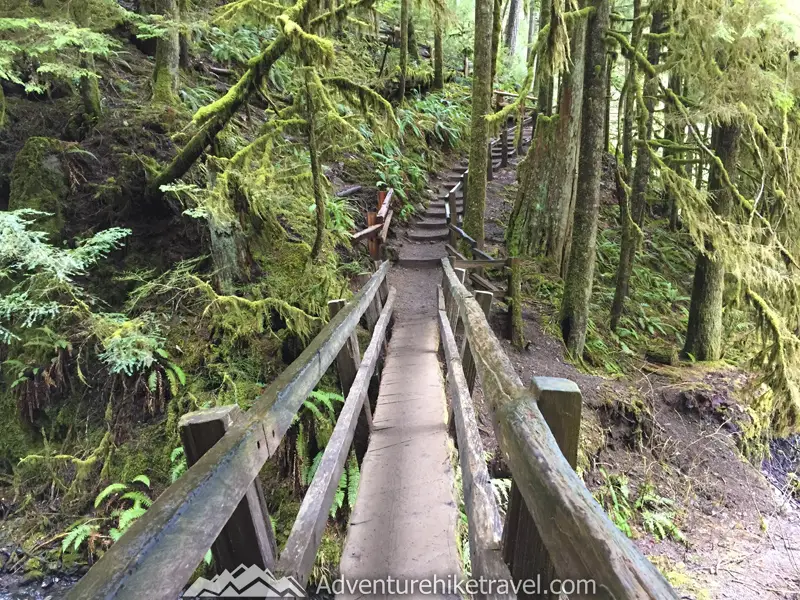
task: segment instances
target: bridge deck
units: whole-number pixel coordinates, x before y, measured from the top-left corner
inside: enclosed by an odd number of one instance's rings
[[[356,505],[352,514],[340,570],[347,580],[383,578],[416,579],[460,574],[456,529],[459,516],[454,494],[454,475],[451,463],[451,449],[446,427],[446,404],[442,373],[438,360],[439,333],[435,318],[436,280],[440,277],[438,269],[414,273],[414,287],[395,283],[398,293],[395,324],[383,373],[374,421],[374,430],[364,462]],[[398,268],[391,278],[396,279],[412,274]],[[427,284],[421,287],[420,278]]]

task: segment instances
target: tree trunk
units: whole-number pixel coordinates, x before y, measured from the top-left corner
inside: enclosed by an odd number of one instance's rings
[[[408,61],[408,52],[409,34],[408,30],[409,18],[409,10],[410,0],[401,0],[400,9],[400,70],[399,93],[399,103],[402,104],[405,98]]]
[[[464,228],[467,234],[477,240],[479,247],[484,248],[484,214],[486,195],[488,156],[487,151],[489,136],[488,124],[485,117],[491,111],[492,83],[492,44],[493,22],[493,4],[489,2],[475,2],[474,72],[473,77],[469,169],[464,221]]]
[[[326,209],[321,180],[321,171],[317,145],[315,126],[315,108],[309,80],[310,76],[306,74],[306,113],[308,144],[312,176],[312,186],[316,212],[316,234],[310,257],[312,261],[317,259],[321,251],[324,239],[326,219]]]
[[[414,26],[413,19],[409,12],[408,29],[408,53],[410,58],[417,61],[420,60],[419,49]]]
[[[615,296],[612,305],[610,319],[611,330],[616,330],[624,308],[624,304],[629,292],[630,281],[636,252],[641,236],[641,229],[647,204],[646,198],[651,166],[651,157],[647,147],[653,135],[654,111],[659,88],[658,76],[646,80],[643,91],[646,114],[640,115],[639,132],[639,146],[636,156],[636,164],[634,172],[629,214],[622,214],[621,226],[622,230],[622,238],[619,261],[616,276]],[[649,62],[654,66],[659,63],[661,47],[660,39],[649,41],[647,56]],[[664,14],[659,11],[654,14],[650,31],[658,35],[663,30]]]
[[[545,73],[538,58],[537,63],[535,79],[537,83],[537,100],[538,112],[549,116],[552,115],[553,94],[553,77],[551,73]],[[539,20],[539,31],[549,24],[552,12],[552,1],[559,1],[557,0],[541,0]]]
[[[561,141],[556,147],[555,165],[550,193],[554,198],[551,203],[556,207],[557,216],[547,249],[547,254],[553,258],[555,272],[565,277],[568,261],[575,201],[575,190],[580,150],[582,102],[584,87],[584,65],[586,34],[586,20],[580,19],[573,24],[571,34],[571,54],[573,63],[571,69],[563,78],[559,104],[559,118],[557,122],[556,140]]]
[[[509,12],[505,30],[504,41],[506,48],[508,48],[509,56],[514,56],[517,44],[518,33],[520,22],[521,4],[521,0],[509,0]]]
[[[443,42],[443,19],[441,12],[438,8],[434,8],[434,46],[433,50],[434,56],[434,73],[433,90],[439,90],[443,89],[444,81],[443,73],[444,69]]]
[[[685,126],[678,112],[672,103],[667,103],[667,113],[672,117],[667,122],[665,138],[675,145],[682,145],[685,141]],[[671,231],[677,231],[679,224],[679,216],[677,195],[669,187],[666,191],[667,195],[667,207],[669,218],[669,227]],[[676,95],[681,96],[683,92],[681,79],[679,75],[672,74],[669,78],[669,87]],[[665,148],[664,153],[664,158],[681,160],[684,156],[684,152],[675,149]],[[675,171],[685,178],[690,177],[683,164],[678,164]]]
[[[556,207],[550,205],[550,188],[551,174],[555,168],[556,148],[558,144],[556,133],[560,120],[559,116],[551,117],[539,114],[534,131],[534,137],[529,150],[518,169],[518,192],[506,232],[506,243],[510,257],[543,255],[558,218]]]
[[[155,67],[153,79],[153,101],[157,103],[172,104],[177,103],[178,82],[180,53],[179,32],[174,25],[169,27],[166,33],[157,39],[156,48]],[[167,20],[177,23],[179,18],[178,4],[176,0],[157,0],[158,11]]]
[[[724,279],[725,272],[723,263],[715,255],[712,240],[706,240],[705,252],[698,256],[694,276],[686,340],[683,352],[692,355],[696,360],[705,361],[720,360],[722,345],[722,322]],[[715,152],[729,176],[732,184],[736,184],[738,150],[742,130],[736,124],[715,125],[712,135],[712,144]],[[712,162],[709,177],[709,190],[713,197],[712,206],[714,212],[724,218],[730,213],[733,201],[731,192],[722,182],[720,169]]]
[[[503,0],[494,0],[492,23],[491,73],[491,80],[490,87],[494,86],[497,70],[497,64],[499,53],[500,41],[502,28],[501,25],[501,15]]]
[[[83,108],[84,121],[92,125],[99,120],[102,112],[101,100],[97,77],[82,76],[79,80],[78,86]],[[87,0],[73,0],[70,5],[70,13],[77,26],[83,28],[89,28],[91,24],[91,8]],[[94,58],[89,55],[81,58],[80,63],[81,68],[94,72]]]
[[[622,145],[623,151],[623,162],[625,169],[625,179],[629,186],[632,182],[633,150],[633,132],[635,116],[637,77],[637,63],[635,57],[630,56],[628,60],[628,70],[625,84]],[[631,44],[634,49],[639,49],[643,27],[643,20],[641,16],[641,0],[633,0],[633,23],[631,33]]]
[[[579,167],[576,195],[573,236],[568,270],[563,293],[560,320],[562,335],[568,350],[573,357],[580,358],[584,350],[595,261],[600,187],[604,151],[603,140],[605,109],[606,68],[605,33],[610,23],[609,0],[593,0],[595,11],[588,20],[587,33]]]
[[[529,0],[528,15],[528,28],[527,41],[526,64],[530,64],[532,45],[534,42],[536,34],[536,14],[533,0]]]

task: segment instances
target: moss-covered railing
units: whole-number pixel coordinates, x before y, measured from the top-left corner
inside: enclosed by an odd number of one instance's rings
[[[569,598],[614,598],[618,600],[649,599],[662,600],[679,598],[661,574],[608,518],[574,470],[578,449],[582,403],[579,389],[572,381],[537,376],[529,387],[523,385],[486,319],[493,299],[488,292],[471,293],[463,284],[464,270],[454,270],[447,258],[442,260],[444,275],[439,304],[439,321],[447,368],[447,383],[452,404],[451,431],[456,431],[469,530],[473,577],[538,581],[547,598],[555,578],[577,585]],[[480,378],[484,401],[489,406],[501,451],[512,472],[513,483],[505,523],[501,520],[492,492],[471,397],[476,375]],[[459,351],[454,334],[463,328],[463,345]]]
[[[135,522],[68,594],[68,600],[88,599],[173,600],[177,598],[213,543],[218,568],[235,568],[241,555],[255,556],[251,563],[296,577],[302,585],[310,573],[362,409],[368,416],[367,388],[384,343],[393,308],[395,292],[385,282],[390,263],[384,261],[349,303],[332,301],[332,318],[300,356],[268,387],[248,412],[237,415],[222,408],[208,414],[198,413],[182,421],[187,458],[197,461],[153,503],[145,515]],[[253,485],[263,465],[276,452],[299,409],[335,360],[340,373],[350,370],[346,400],[284,549],[277,555],[269,523],[263,523],[262,499]],[[372,330],[371,342],[362,359],[353,345],[355,330],[363,315]]]

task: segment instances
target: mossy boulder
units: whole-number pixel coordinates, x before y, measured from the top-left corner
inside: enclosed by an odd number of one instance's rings
[[[11,174],[10,187],[9,210],[16,210],[26,208],[51,213],[50,217],[42,217],[37,223],[37,228],[48,233],[52,242],[60,238],[64,225],[62,209],[69,193],[68,181],[62,158],[64,150],[64,143],[56,139],[43,137],[30,137],[15,158]]]

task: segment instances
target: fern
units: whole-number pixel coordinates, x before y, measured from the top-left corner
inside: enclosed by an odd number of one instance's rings
[[[330,517],[335,518],[339,510],[344,504],[347,491],[347,473],[343,473],[336,490],[333,503],[330,510]]]
[[[348,507],[350,510],[354,509],[360,482],[360,472],[357,460],[354,452],[351,451],[347,464],[347,497]]]
[[[98,530],[98,526],[86,522],[82,522],[72,526],[68,531],[66,536],[63,538],[61,548],[62,552],[67,552],[70,548],[74,551],[77,552],[86,540]]]
[[[138,475],[131,480],[132,483],[141,483],[147,487],[148,488],[150,488],[151,484],[149,477],[145,475]]]
[[[99,493],[95,499],[94,506],[96,509],[101,505],[104,500],[113,494],[129,489],[126,484],[118,483],[112,483]]]
[[[122,500],[129,500],[133,501],[135,505],[139,505],[148,508],[152,505],[152,500],[141,492],[135,491],[131,491],[124,494],[119,498]]]

